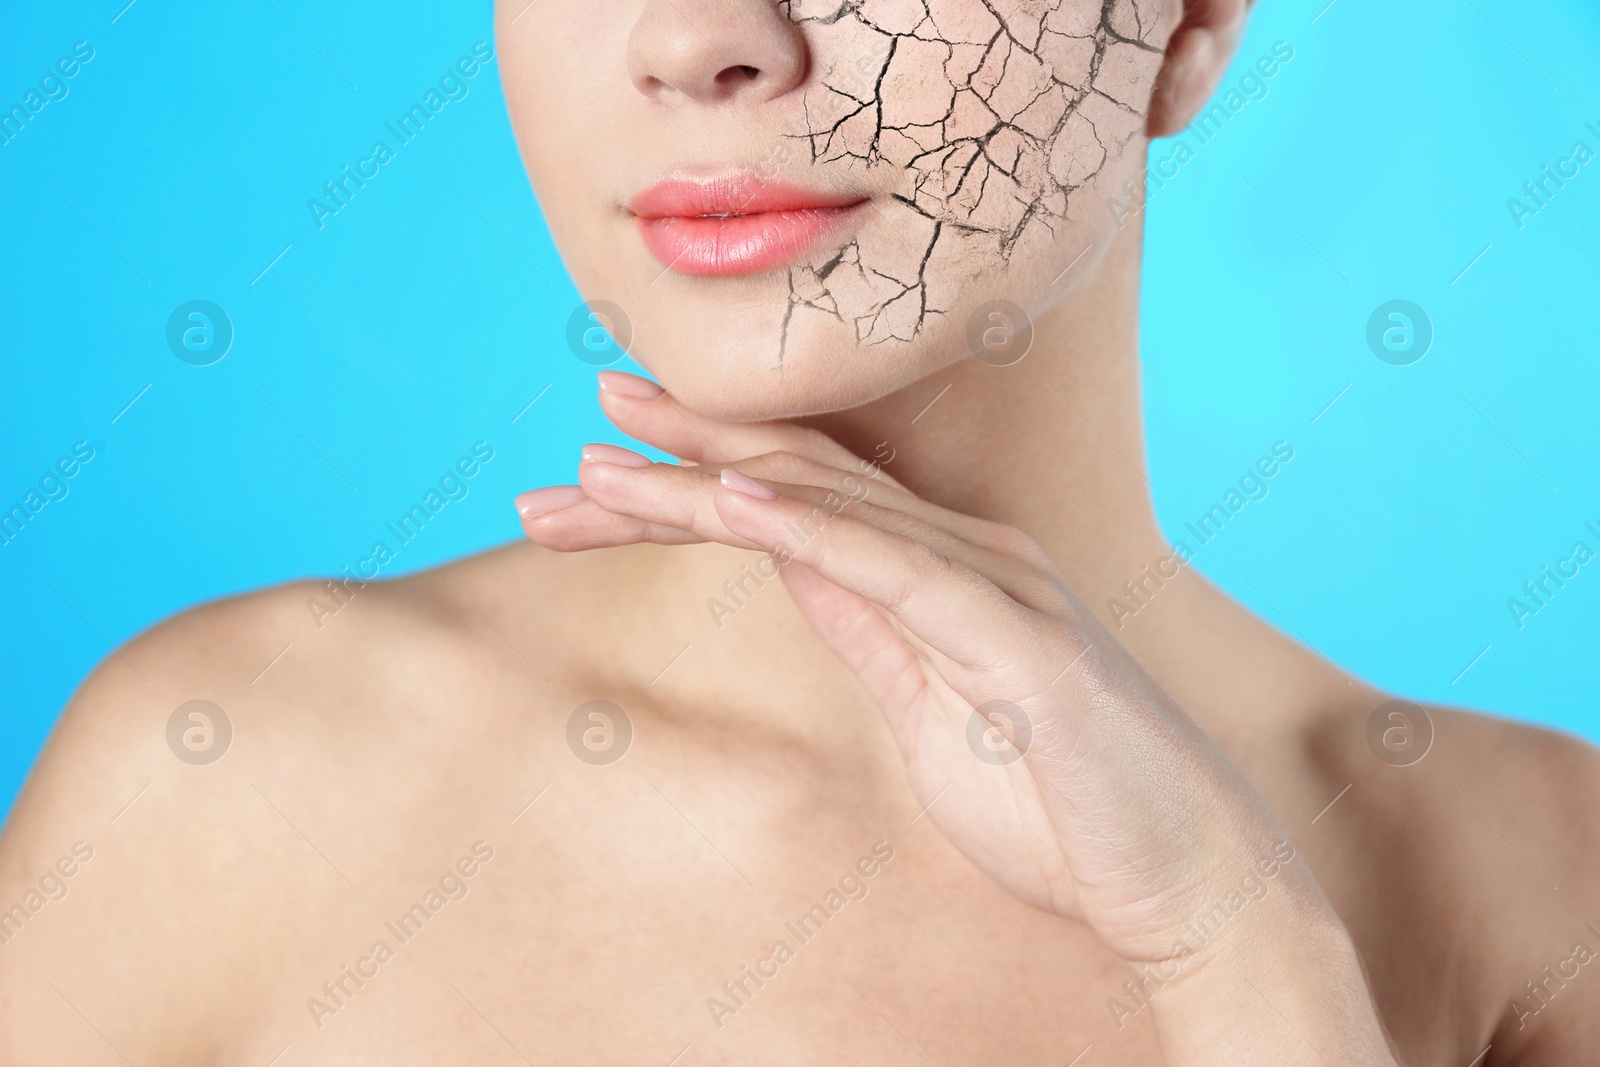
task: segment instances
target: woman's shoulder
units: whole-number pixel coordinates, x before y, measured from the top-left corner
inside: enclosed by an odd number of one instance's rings
[[[268,702],[319,703],[356,683],[371,688],[393,678],[392,672],[370,670],[387,662],[413,662],[430,638],[448,637],[455,619],[436,602],[441,599],[419,575],[365,583],[344,579],[297,580],[192,606],[150,627],[108,654],[86,677],[64,709],[39,762],[48,766],[56,748],[115,750],[125,756],[135,735],[157,750],[165,745],[164,729],[151,729],[152,716],[161,720],[189,701],[211,703],[224,711]]]
[[[59,750],[70,750],[76,759],[125,761],[131,753],[171,754],[167,723],[186,704],[211,704],[230,718],[266,713],[258,726],[279,731],[296,725],[298,711],[340,713],[306,725],[325,740],[343,726],[360,727],[364,709],[379,712],[396,697],[443,685],[480,669],[480,658],[522,651],[505,645],[509,632],[524,633],[566,582],[558,556],[532,546],[511,544],[397,578],[369,582],[347,576],[298,580],[198,604],[163,620],[116,648],[87,676],[62,713],[36,768],[35,778],[55,770]]]
[[[504,548],[383,582],[296,581],[192,607],[152,627],[108,655],[79,688],[62,713],[0,833],[0,911],[16,903],[0,933],[0,1060],[12,1063],[58,1051],[76,1022],[40,974],[57,977],[50,961],[94,959],[112,951],[120,959],[161,960],[163,1001],[191,1005],[197,1033],[211,1010],[225,1013],[229,968],[254,974],[264,926],[247,917],[271,913],[276,925],[318,930],[376,870],[403,869],[426,840],[480,832],[462,822],[474,805],[449,803],[475,789],[472,767],[457,753],[493,751],[494,733],[512,723],[530,736],[501,737],[499,745],[521,747],[545,735],[550,703],[536,668],[553,650],[537,647],[528,622],[553,612],[539,603],[514,613],[507,598],[544,593],[517,571],[549,569],[552,584],[562,581],[559,565]],[[171,1029],[139,1051],[161,1059],[182,1035]],[[128,988],[126,1003],[143,1006],[152,992]]]
[[[145,765],[170,773],[225,757],[228,745],[250,743],[303,745],[303,754],[382,729],[402,714],[412,730],[425,730],[433,717],[455,726],[457,706],[494,681],[501,691],[558,689],[569,677],[591,671],[599,650],[628,612],[638,575],[649,572],[662,549],[647,545],[569,556],[518,541],[393,579],[366,582],[349,576],[293,581],[196,605],[152,626],[106,656],[81,684],[57,722],[8,823],[24,822],[43,794],[59,794],[58,783],[68,782],[75,806],[103,803],[140,784]]]
[[[1401,997],[1422,983],[1478,1004],[1501,1021],[1493,1037],[1499,1062],[1518,1062],[1537,1045],[1574,1052],[1600,1042],[1600,912],[1591,907],[1600,889],[1600,750],[1580,738],[1539,726],[1467,710],[1381,697],[1331,719],[1312,741],[1313,763],[1326,795],[1293,835],[1318,865],[1318,876],[1363,945],[1379,999]],[[1438,952],[1398,952],[1407,945],[1436,945]],[[1570,965],[1567,979],[1551,982],[1564,960]],[[1597,960],[1591,968],[1573,962],[1579,957]]]
[[[1581,738],[1542,726],[1460,708],[1379,697],[1324,723],[1308,742],[1318,778],[1336,789],[1311,827],[1348,820],[1371,848],[1409,851],[1408,863],[1431,864],[1430,874],[1454,878],[1469,877],[1482,888],[1501,885],[1529,895],[1563,893],[1562,883],[1578,893],[1600,891],[1600,749]]]
[[[1328,762],[1341,768],[1352,781],[1351,799],[1365,786],[1392,816],[1403,817],[1409,804],[1435,803],[1461,813],[1461,840],[1493,839],[1515,856],[1523,845],[1552,846],[1550,866],[1559,866],[1558,853],[1568,853],[1577,870],[1600,871],[1600,847],[1579,852],[1568,847],[1585,838],[1600,845],[1600,757],[1600,749],[1579,737],[1543,726],[1477,711],[1387,697],[1350,715],[1341,727],[1346,739],[1340,759]],[[1530,857],[1524,857],[1522,873],[1544,883]]]
[[[1430,708],[1440,744],[1437,791],[1442,799],[1439,833],[1462,827],[1452,872],[1459,884],[1476,886],[1476,907],[1461,932],[1463,956],[1488,954],[1491,939],[1503,949],[1500,984],[1490,991],[1503,1004],[1500,1031],[1494,1036],[1506,1063],[1563,1064],[1589,1060],[1600,1043],[1600,877],[1600,750],[1586,741],[1558,731],[1488,715],[1447,708]]]

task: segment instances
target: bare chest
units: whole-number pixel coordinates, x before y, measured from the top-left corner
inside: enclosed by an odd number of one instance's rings
[[[1160,1062],[1150,1018],[1150,993],[1125,984],[1133,976],[1080,925],[1017,904],[955,854],[927,819],[897,804],[813,809],[776,826],[674,781],[644,778],[597,795],[553,789],[512,823],[439,854],[437,876],[383,888],[296,936],[290,980],[275,981],[269,997],[277,1036],[317,1061],[357,1064],[507,1063],[691,1064],[1094,1064],[1150,1067]]]
[[[373,788],[322,806],[363,812],[369,829],[338,844],[365,853],[353,863],[360,889],[273,927],[273,966],[262,969],[256,1016],[231,1063],[256,1063],[290,1045],[309,1061],[361,1065],[582,1062],[597,1065],[1003,1064],[1081,1067],[1156,1067],[1161,1061],[1152,1019],[1162,993],[1108,954],[1084,926],[1019,904],[952,848],[906,788],[896,752],[882,744],[834,746],[819,754],[782,740],[726,737],[636,715],[631,751],[616,763],[582,758],[567,735],[527,725],[447,745],[435,741],[384,763],[435,768],[427,781],[388,782],[392,811]],[[349,788],[307,777],[309,790]]]

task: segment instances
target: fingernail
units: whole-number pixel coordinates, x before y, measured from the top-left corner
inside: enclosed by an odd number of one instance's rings
[[[520,516],[525,520],[572,506],[584,500],[586,495],[580,486],[568,485],[560,485],[541,488],[523,493],[515,498],[515,506]]]
[[[654,399],[664,394],[665,390],[660,386],[645,378],[625,372],[613,371],[602,371],[598,373],[599,386],[602,391],[629,398],[644,400]]]
[[[767,487],[735,469],[726,468],[721,471],[720,481],[723,486],[728,489],[761,500],[775,500],[778,495]]]
[[[603,443],[589,443],[582,448],[582,461],[612,464],[630,468],[643,468],[652,466],[652,461],[646,457],[625,448]]]

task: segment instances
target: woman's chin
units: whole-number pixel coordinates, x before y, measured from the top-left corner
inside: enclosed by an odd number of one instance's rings
[[[750,422],[802,417],[862,406],[907,386],[953,362],[932,346],[917,342],[862,346],[841,326],[833,338],[826,329],[809,336],[790,337],[779,360],[771,335],[704,337],[637,354],[639,359],[678,401],[690,409],[725,421]]]

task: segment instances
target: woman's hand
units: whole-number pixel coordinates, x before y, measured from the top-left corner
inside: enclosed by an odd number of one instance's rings
[[[685,411],[645,380],[609,371],[601,377],[604,409],[622,430],[694,465],[657,464],[611,446],[589,446],[580,470],[580,484],[519,497],[527,535],[548,548],[576,550],[638,542],[715,542],[772,553],[800,611],[878,703],[905,758],[912,789],[942,832],[985,873],[1021,901],[1086,923],[1114,953],[1147,973],[1170,1062],[1254,1062],[1259,1056],[1213,1018],[1219,999],[1250,994],[1243,984],[1309,982],[1305,997],[1280,992],[1284,1007],[1268,1002],[1285,1019],[1328,1011],[1330,979],[1344,1007],[1331,1028],[1302,1018],[1305,1027],[1343,1046],[1321,1050],[1342,1062],[1391,1063],[1344,932],[1266,802],[1240,771],[1093,617],[1032,538],[1013,528],[959,514],[918,499],[881,470],[816,432],[785,424],[722,424]],[[1296,945],[1333,976],[1297,974]],[[1261,1061],[1298,1062],[1292,1048],[1259,1049]]]

